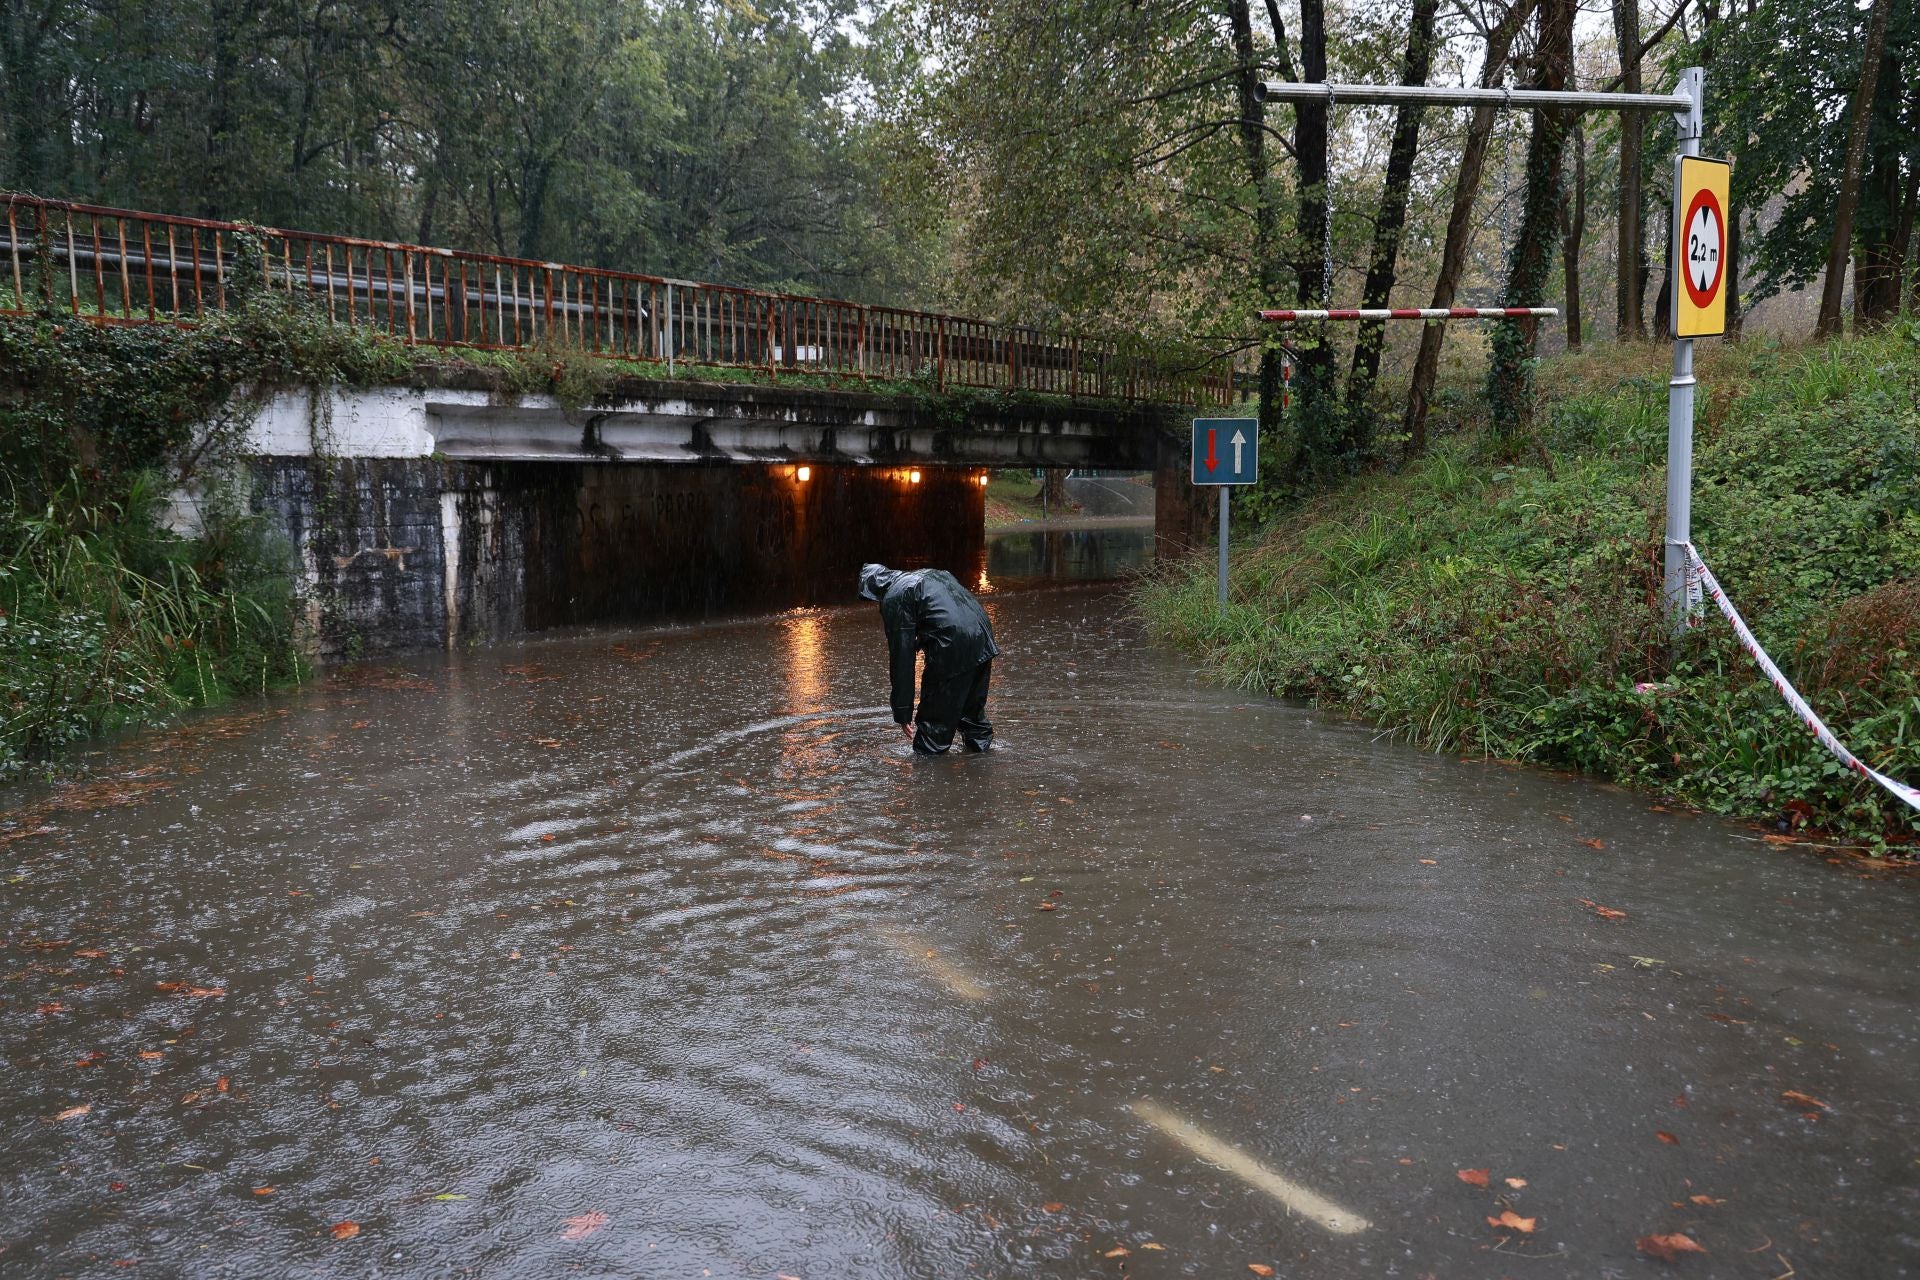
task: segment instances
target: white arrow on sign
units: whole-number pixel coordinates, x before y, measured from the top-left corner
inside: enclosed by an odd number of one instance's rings
[[[1238,474],[1242,469],[1242,451],[1246,441],[1243,433],[1237,429],[1230,441],[1234,450],[1234,471]]]

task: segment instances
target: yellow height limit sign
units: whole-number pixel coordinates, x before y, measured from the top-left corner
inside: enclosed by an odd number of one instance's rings
[[[1678,159],[1674,208],[1681,213],[1674,245],[1676,260],[1674,275],[1681,283],[1673,308],[1674,337],[1681,338],[1722,335],[1726,326],[1726,294],[1732,283],[1728,278],[1728,234],[1730,165],[1725,161],[1683,156]]]

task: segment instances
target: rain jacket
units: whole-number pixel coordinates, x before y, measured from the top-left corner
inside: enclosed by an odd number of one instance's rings
[[[859,591],[863,597],[878,600],[890,651],[891,705],[894,722],[905,725],[914,719],[915,651],[926,652],[926,678],[931,682],[973,670],[999,654],[986,613],[977,598],[944,569],[898,571],[873,563],[862,568]]]

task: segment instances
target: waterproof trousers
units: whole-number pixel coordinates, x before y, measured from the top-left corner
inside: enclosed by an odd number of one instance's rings
[[[992,727],[986,716],[985,707],[988,695],[992,662],[990,658],[971,669],[945,673],[928,670],[923,675],[920,701],[916,717],[913,751],[931,756],[944,753],[950,748],[957,727],[968,749],[985,752],[991,745]]]

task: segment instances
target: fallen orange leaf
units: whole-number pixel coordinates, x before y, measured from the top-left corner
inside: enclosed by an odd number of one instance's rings
[[[164,1053],[160,1051],[140,1051],[138,1056],[143,1060],[159,1060],[164,1058]]]
[[[1504,1180],[1509,1187],[1517,1190],[1525,1188],[1528,1184],[1525,1178],[1509,1177]]]
[[[1583,845],[1596,849],[1604,849],[1606,846],[1604,840],[1596,838],[1583,838],[1578,841]]]
[[[1640,1238],[1636,1243],[1638,1249],[1649,1256],[1668,1262],[1676,1261],[1684,1253],[1706,1253],[1707,1251],[1689,1237],[1681,1232]]]
[[[1421,865],[1430,865],[1428,866],[1438,865],[1437,860],[1433,859],[1421,858],[1419,861]]]
[[[1270,1277],[1275,1274],[1274,1269],[1270,1266],[1264,1264],[1254,1263],[1248,1263],[1248,1269],[1256,1275],[1264,1277]]]
[[[1604,919],[1613,920],[1624,919],[1628,916],[1626,912],[1602,906],[1590,899],[1583,898],[1578,900]]]
[[[565,1228],[562,1233],[562,1238],[569,1240],[583,1239],[593,1234],[606,1225],[611,1220],[604,1212],[593,1210],[581,1215],[565,1219]]]
[[[1140,1246],[1142,1250],[1159,1251],[1165,1251],[1165,1246],[1155,1242],[1146,1242]]]
[[[276,1188],[270,1185],[264,1185],[253,1189],[253,1193],[257,1196],[269,1196],[275,1194]]]
[[[1050,901],[1046,901],[1038,904],[1037,909],[1043,911],[1051,912],[1057,910],[1057,904]]]
[[[1509,1229],[1523,1233],[1532,1233],[1537,1223],[1537,1218],[1522,1218],[1509,1209],[1504,1211],[1497,1217],[1489,1216],[1486,1220],[1490,1226],[1502,1229]]]
[[[56,1121],[62,1121],[88,1114],[91,1109],[91,1104],[81,1104],[62,1111],[52,1118]]]
[[[1717,1206],[1727,1202],[1722,1198],[1716,1198],[1703,1194],[1697,1194],[1690,1197],[1690,1202],[1696,1205],[1707,1206]]]
[[[1655,1135],[1660,1142],[1671,1145],[1679,1145],[1679,1141],[1675,1135],[1663,1130],[1657,1130]]]
[[[1111,1258],[1129,1256],[1131,1251],[1125,1247],[1116,1247],[1105,1252],[1102,1257]]]
[[[358,1235],[361,1229],[359,1224],[351,1220],[344,1220],[331,1225],[330,1234],[335,1240],[344,1240],[352,1238]]]
[[[1064,1210],[1065,1205],[1061,1202],[1046,1202],[1041,1207],[1044,1213],[1058,1213]]]
[[[1822,1110],[1831,1111],[1830,1106],[1823,1101],[1797,1090],[1787,1090],[1780,1095],[1781,1100],[1805,1106],[1811,1106]]]
[[[1489,1170],[1485,1169],[1462,1169],[1457,1171],[1457,1177],[1463,1182],[1473,1186],[1483,1188],[1488,1186]]]

